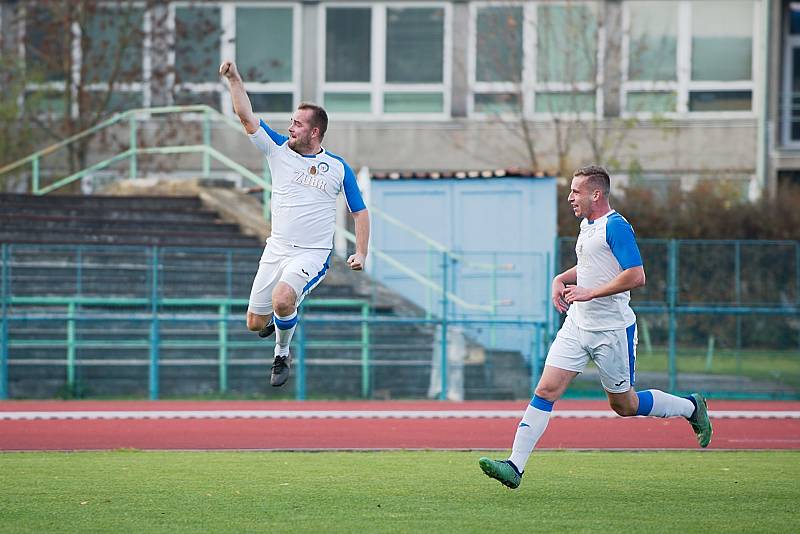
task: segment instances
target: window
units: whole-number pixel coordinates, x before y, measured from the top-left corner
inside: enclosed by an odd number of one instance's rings
[[[253,108],[256,113],[291,113],[298,98],[299,84],[294,83],[296,64],[294,40],[294,8],[290,6],[282,7],[249,7],[237,6],[235,12],[236,23],[235,44],[235,56],[237,65],[245,80]]]
[[[691,83],[689,95],[689,111],[750,111],[752,107],[752,60],[754,8],[752,1],[729,1],[723,2],[700,1],[692,3],[691,24]],[[693,82],[708,82],[701,85]],[[740,84],[724,82],[745,82]],[[721,18],[720,13],[726,14]]]
[[[111,112],[117,112],[142,107],[144,103],[143,93],[144,87],[143,49],[146,37],[145,26],[145,13],[143,7],[131,6],[124,9],[115,6],[101,5],[89,16],[83,37],[86,44],[81,62],[92,67],[80,71],[84,78],[83,82],[89,89],[89,106],[93,109],[105,109]]]
[[[663,114],[752,112],[753,88],[752,66],[755,12],[753,0],[713,0],[652,2],[638,0],[626,2],[624,6],[625,17],[623,43],[623,108],[627,114]]]
[[[330,113],[400,117],[437,116],[445,117],[449,106],[449,60],[448,35],[449,5],[425,4],[396,4],[367,6],[361,5],[332,5],[323,10],[325,38],[322,42],[323,52],[321,99]]]
[[[514,2],[502,4],[483,2],[472,5],[472,17],[470,75],[472,89],[470,103],[472,114],[522,113],[526,115],[596,115],[599,108],[600,59],[598,13],[598,2]]]
[[[219,76],[218,68],[224,58],[235,61],[244,81],[255,113],[285,117],[299,102],[300,44],[298,7],[296,3],[271,3],[266,6],[256,2],[229,3],[189,2],[171,4],[174,24],[175,42],[174,66],[175,78],[173,97],[175,103],[183,105],[205,104],[231,114],[233,110],[229,93]]]
[[[783,81],[781,89],[781,116],[782,142],[784,146],[796,148],[800,145],[800,4],[793,2],[789,2],[784,11],[787,22],[783,37]]]
[[[63,67],[70,52],[71,46],[70,34],[62,31],[53,31],[61,26],[59,19],[62,15],[52,6],[33,4],[26,7],[25,18],[25,32],[24,41],[27,73],[28,77],[41,82],[66,82],[70,74]]]
[[[325,76],[324,84],[328,88],[323,97],[324,105],[331,112],[370,113],[372,108],[370,84],[372,77],[371,65],[372,21],[372,8],[366,7],[345,7],[326,9]]]
[[[197,104],[199,99],[212,104],[215,108],[220,109],[221,88],[218,75],[218,68],[222,58],[220,49],[222,40],[221,9],[217,6],[172,4],[174,28],[174,58],[175,78],[173,98],[176,104],[185,105]]]
[[[26,7],[24,44],[27,84],[25,97],[34,109],[46,114],[78,114],[81,109],[102,113],[109,113],[149,105],[149,89],[144,82],[146,75],[144,51],[149,43],[149,16],[141,5],[133,3],[123,5],[103,2],[88,5],[83,13],[82,24],[75,22],[68,6],[60,4],[32,4]],[[67,90],[74,92],[68,100],[65,94]],[[73,106],[67,110],[68,102]]]
[[[627,82],[625,86],[627,91],[624,110],[629,113],[668,113],[677,111],[677,102],[675,95],[678,89],[677,66],[678,34],[678,2],[655,2],[636,1],[627,3],[627,20],[625,38],[628,60],[624,66]]]

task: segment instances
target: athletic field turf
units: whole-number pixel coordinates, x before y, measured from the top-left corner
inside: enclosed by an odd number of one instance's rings
[[[476,462],[483,453],[426,451],[285,453],[281,452],[158,452],[118,451],[65,453],[51,452],[0,453],[0,533],[74,532],[313,532],[355,532],[362,534],[381,532],[637,532],[800,532],[800,452],[655,451],[647,452],[536,452],[532,458],[520,489],[511,491],[483,475]]]

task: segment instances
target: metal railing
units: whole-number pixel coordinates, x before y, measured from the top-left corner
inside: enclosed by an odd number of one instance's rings
[[[13,297],[3,298],[2,336],[3,356],[0,360],[0,399],[8,398],[9,366],[63,366],[65,391],[72,395],[77,389],[77,369],[90,366],[124,367],[129,366],[147,366],[149,399],[156,400],[160,395],[160,370],[165,366],[216,366],[218,370],[218,393],[228,393],[228,371],[231,365],[259,365],[267,372],[272,358],[234,358],[229,354],[236,349],[264,350],[265,342],[256,338],[247,341],[232,339],[229,326],[234,322],[242,329],[242,318],[247,305],[247,299],[176,299],[166,298],[155,301],[145,298],[48,297]],[[361,398],[369,398],[372,390],[370,367],[375,364],[371,351],[371,330],[374,325],[428,325],[438,327],[446,333],[449,326],[486,324],[487,321],[442,318],[438,320],[410,317],[378,317],[371,315],[369,302],[353,299],[310,299],[302,304],[303,315],[293,340],[295,400],[307,399],[307,365],[341,363],[335,359],[314,360],[307,357],[309,349],[357,349],[360,353]],[[114,334],[113,338],[89,339],[77,336],[79,323],[120,322],[120,314],[108,311],[114,308],[124,309],[124,321],[147,324],[147,336],[137,336],[126,333]],[[543,357],[544,323],[510,319],[490,321],[491,325],[533,329],[535,336],[532,351],[537,364],[532,366],[531,384],[536,382]],[[307,340],[306,331],[309,325],[354,324],[360,326],[357,338],[349,340],[335,339]],[[439,351],[440,380],[439,399],[445,400],[449,391],[448,334],[441,335]],[[28,339],[11,335],[13,323],[48,323],[47,336]],[[162,353],[169,349],[199,350],[216,349],[217,358],[163,358]],[[130,349],[146,353],[146,357],[77,357],[80,349],[98,349],[112,353]],[[23,350],[32,348],[63,351],[63,357],[10,357],[10,350]],[[217,324],[217,339],[199,339],[188,336],[194,332],[193,324]],[[162,324],[176,322],[185,325],[186,338],[162,339]],[[308,310],[352,309],[354,313],[325,318]],[[64,337],[57,337],[52,334],[59,322],[64,324]],[[207,308],[207,312],[199,313],[197,308]],[[12,306],[20,311],[7,312]],[[58,308],[46,312],[41,308]]]
[[[264,219],[270,220],[271,175],[265,159],[262,177],[258,175],[220,152],[212,146],[211,123],[216,120],[242,134],[243,130],[239,122],[206,105],[174,106],[132,109],[114,115],[110,118],[88,129],[49,146],[17,161],[0,168],[0,177],[30,164],[31,192],[36,195],[43,195],[55,191],[120,162],[128,160],[128,177],[132,179],[138,178],[139,156],[198,154],[202,156],[202,176],[206,178],[210,176],[212,160],[237,173],[245,179],[263,189]],[[40,177],[42,159],[71,144],[93,135],[124,121],[129,121],[129,148],[121,152],[42,187]],[[202,144],[160,147],[140,147],[137,141],[138,124],[157,115],[177,114],[202,114]],[[468,263],[471,267],[489,271],[506,270],[513,266],[468,262],[442,244],[405,224],[374,206],[369,206],[370,213],[403,230],[422,242],[432,251],[444,253],[452,260]],[[431,292],[439,295],[443,295],[443,288],[436,282],[426,278],[393,257],[373,247],[370,253],[401,271]],[[453,304],[466,310],[487,312],[493,315],[497,312],[495,303],[479,304],[469,302],[451,292],[447,297]],[[355,235],[339,226],[335,229],[351,243],[355,244]]]
[[[724,340],[739,360],[748,345],[752,352],[763,352],[778,348],[794,356],[795,368],[792,372],[792,380],[800,380],[800,241],[638,239],[647,275],[647,286],[631,292],[631,304],[638,317],[638,323],[646,353],[652,353],[652,346],[657,343],[665,348],[668,362],[668,390],[679,390],[681,351],[705,352],[706,366],[701,372],[710,371],[718,343]],[[557,248],[557,273],[574,265],[574,238],[559,238]],[[745,328],[744,320],[757,318],[772,320]],[[722,324],[725,318],[731,318],[730,324]],[[552,323],[551,336],[558,324]],[[655,322],[660,325],[656,333]]]
[[[8,397],[8,365],[64,365],[66,391],[75,391],[77,366],[105,365],[110,366],[148,365],[148,396],[152,400],[159,399],[159,369],[164,365],[181,365],[185,366],[214,364],[218,366],[218,392],[225,394],[228,390],[228,369],[230,365],[243,364],[271,365],[272,359],[236,359],[228,356],[232,348],[264,348],[264,341],[237,341],[230,338],[228,329],[231,322],[242,323],[243,311],[247,306],[247,299],[191,298],[184,299],[168,298],[106,298],[73,296],[69,297],[11,297],[3,298],[3,357],[0,363],[0,400]],[[309,341],[304,339],[302,321],[297,334],[295,371],[297,388],[296,397],[301,400],[306,398],[305,377],[305,350],[317,346],[361,349],[362,371],[368,370],[370,362],[369,325],[369,302],[353,299],[311,299],[303,304],[303,309],[349,308],[360,314],[361,338],[353,341],[341,340]],[[112,339],[77,339],[76,324],[83,321],[112,321],[120,318],[107,310],[115,308],[125,308],[126,320],[149,324],[148,338],[116,336]],[[218,325],[218,336],[216,340],[186,338],[163,340],[160,335],[162,323],[167,320],[184,322],[188,324],[212,321]],[[40,320],[50,323],[63,321],[65,325],[65,338],[14,339],[9,333],[11,323]],[[126,348],[147,350],[148,358],[108,358],[96,359],[76,357],[77,351],[83,348],[106,349],[110,351]],[[218,354],[215,362],[204,359],[164,359],[160,356],[163,349],[215,348]],[[30,348],[63,349],[65,358],[8,358],[8,350]],[[9,306],[24,307],[59,307],[62,311],[46,312],[40,309],[19,313],[7,312]],[[369,372],[362,372],[362,395],[366,397],[370,389]],[[202,314],[197,312],[197,308],[212,308],[215,312]],[[171,308],[195,309],[193,312],[166,311]],[[231,310],[237,308],[242,312],[237,317],[231,317]]]
[[[89,366],[148,366],[148,397],[159,398],[159,369],[166,365],[217,365],[220,393],[228,392],[228,366],[251,364],[270,366],[271,358],[231,358],[231,350],[265,350],[264,341],[236,339],[245,333],[242,320],[248,299],[238,297],[248,290],[233,281],[241,276],[244,263],[256,259],[260,249],[190,249],[174,247],[120,247],[96,245],[48,245],[1,244],[2,269],[0,273],[0,304],[3,308],[0,335],[0,399],[9,397],[9,365],[64,366],[65,391],[74,392],[77,382],[77,369]],[[445,399],[448,391],[448,329],[454,325],[525,328],[533,331],[530,352],[537,363],[542,359],[546,324],[519,318],[470,320],[454,315],[448,298],[449,258],[442,253],[442,288],[441,312],[438,317],[374,317],[370,299],[309,299],[303,303],[303,317],[294,340],[296,399],[306,399],[306,364],[330,364],[305,357],[309,349],[356,349],[360,354],[361,396],[367,398],[372,390],[370,371],[372,364],[372,326],[411,325],[434,327],[445,333],[438,342],[438,363],[442,369],[439,398]],[[348,324],[360,325],[357,337],[347,340],[306,339],[308,325]],[[211,288],[201,288],[207,296],[174,298],[170,295],[185,295],[187,280],[198,272],[211,277]],[[162,358],[163,352],[175,349],[215,350],[217,358]],[[187,325],[186,336],[164,338],[164,325],[176,322]],[[217,330],[214,338],[191,336],[192,326],[204,323]],[[29,354],[35,349],[63,351],[63,358],[43,357]],[[345,313],[329,319],[314,313],[334,307]],[[98,337],[95,330],[78,328],[82,325],[107,325]],[[135,351],[135,356],[120,357],[119,351]],[[143,325],[131,335],[130,322]],[[424,366],[431,366],[430,344]],[[43,297],[44,291],[60,293]],[[340,363],[354,366],[352,359]],[[239,323],[237,330],[231,330],[231,324]],[[91,355],[94,348],[103,354]],[[536,374],[539,364],[531,367]]]

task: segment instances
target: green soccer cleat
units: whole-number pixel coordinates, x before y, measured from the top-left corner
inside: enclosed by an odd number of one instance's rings
[[[482,470],[486,475],[499,481],[504,485],[512,489],[517,489],[521,482],[521,476],[513,466],[507,461],[498,461],[482,456],[479,460],[479,464]]]
[[[688,418],[690,424],[696,435],[698,442],[702,448],[706,448],[710,443],[713,431],[710,419],[708,415],[707,403],[705,398],[700,393],[695,393],[691,395],[696,404],[696,410],[692,417]]]

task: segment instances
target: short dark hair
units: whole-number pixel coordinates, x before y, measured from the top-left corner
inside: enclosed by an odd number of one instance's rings
[[[594,165],[590,165],[579,168],[574,172],[573,177],[583,176],[587,177],[588,184],[594,189],[598,189],[603,192],[604,196],[608,197],[610,193],[610,180],[608,172],[602,167]]]
[[[311,126],[319,129],[320,133],[320,139],[322,139],[326,132],[328,124],[328,117],[326,111],[320,106],[312,103],[304,102],[298,106],[297,110],[303,110],[307,109],[312,111],[311,122]]]

